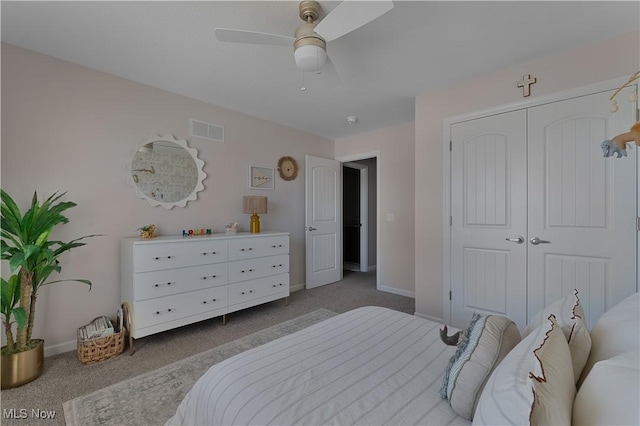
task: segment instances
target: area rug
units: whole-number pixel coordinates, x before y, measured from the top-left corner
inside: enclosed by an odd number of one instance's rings
[[[175,412],[180,402],[193,385],[212,365],[237,354],[322,321],[337,314],[323,308],[299,317],[292,319],[220,346],[184,359],[147,373],[110,386],[92,393],[68,401],[63,404],[66,425],[163,425]]]

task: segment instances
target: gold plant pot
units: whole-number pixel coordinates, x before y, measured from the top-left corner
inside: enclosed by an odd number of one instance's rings
[[[1,356],[1,389],[7,389],[23,385],[36,379],[42,374],[44,362],[44,341],[40,340],[37,346],[26,351]]]

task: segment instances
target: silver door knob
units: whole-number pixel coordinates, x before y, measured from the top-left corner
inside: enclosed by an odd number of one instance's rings
[[[312,227],[311,227],[307,227],[308,232],[309,231],[313,231],[317,229]]]
[[[550,241],[542,240],[540,238],[536,237],[532,237],[530,240],[531,244],[533,245],[537,245],[543,243],[550,243]]]
[[[520,244],[524,243],[525,239],[523,238],[525,237],[519,236],[515,238],[506,238],[506,241],[509,241],[514,242],[518,244]]]

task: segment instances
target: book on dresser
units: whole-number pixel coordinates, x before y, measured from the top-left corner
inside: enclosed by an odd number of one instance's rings
[[[158,237],[153,239],[123,238],[121,248],[121,300],[129,310],[131,354],[134,338],[139,338],[214,317],[222,317],[223,325],[226,321],[226,314],[282,298],[289,298],[289,234],[285,232],[263,232],[258,234],[244,233],[230,234],[217,234],[193,237]]]

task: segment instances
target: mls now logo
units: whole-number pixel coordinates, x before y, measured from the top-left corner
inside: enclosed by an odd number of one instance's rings
[[[3,418],[8,419],[24,419],[28,418],[43,419],[52,419],[56,416],[56,411],[52,410],[30,409],[32,410],[24,409],[11,408],[9,409],[3,409]]]

